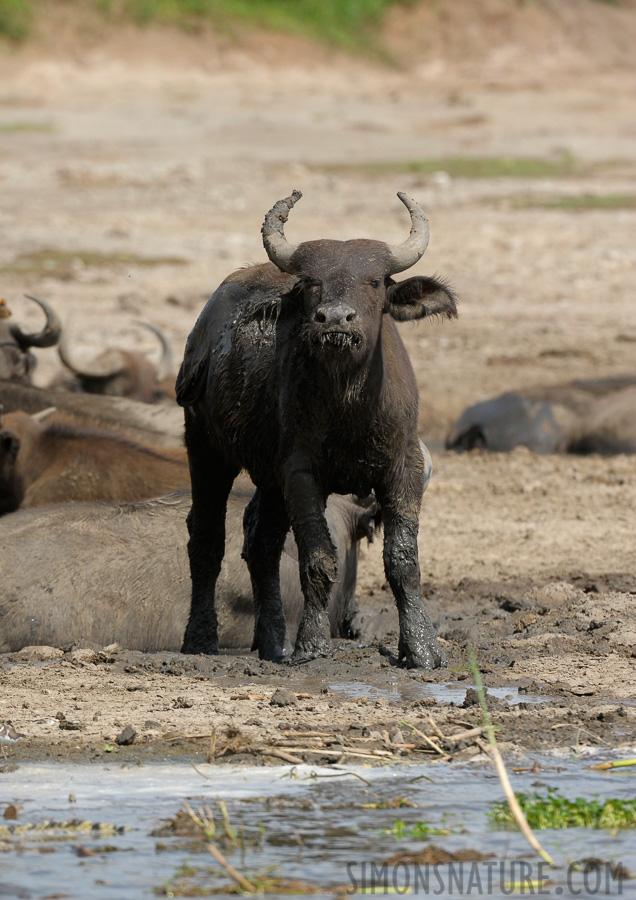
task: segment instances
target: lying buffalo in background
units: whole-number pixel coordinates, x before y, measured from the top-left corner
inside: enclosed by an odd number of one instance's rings
[[[189,487],[189,472],[185,449],[161,448],[135,442],[116,433],[80,428],[60,421],[40,420],[20,411],[3,416],[0,449],[6,458],[0,458],[0,509],[9,513],[11,499],[26,507],[73,501],[92,500],[127,502],[153,497],[171,490]]]
[[[36,358],[29,350],[33,347],[44,348],[54,346],[60,340],[61,330],[61,323],[59,318],[46,301],[30,294],[24,296],[40,305],[46,316],[46,322],[43,329],[36,333],[25,333],[17,324],[8,322],[11,314],[4,299],[0,300],[0,378],[27,384],[31,382],[32,373],[36,365]]]
[[[158,337],[161,344],[162,354],[159,362],[156,366],[142,352],[111,348],[103,351],[90,363],[80,364],[72,357],[70,321],[66,326],[58,347],[58,351],[61,361],[71,374],[61,374],[54,379],[50,386],[92,394],[102,394],[130,398],[146,403],[154,403],[162,399],[174,398],[174,361],[171,343],[163,330],[149,322],[137,320],[137,324],[149,330]]]
[[[215,586],[224,554],[226,502],[236,475],[244,467],[258,488],[245,513],[245,555],[250,571],[255,601],[254,647],[264,659],[281,660],[287,628],[279,588],[279,561],[290,523],[297,543],[304,607],[293,654],[296,661],[330,653],[326,614],[331,585],[338,577],[338,558],[324,516],[327,499],[332,493],[366,495],[374,491],[383,513],[385,571],[398,607],[400,631],[398,656],[408,667],[435,667],[447,664],[421,596],[417,540],[421,501],[427,475],[427,461],[417,437],[418,392],[413,370],[395,323],[436,315],[456,317],[456,298],[443,282],[419,275],[397,284],[391,276],[414,265],[425,252],[429,237],[428,220],[416,202],[398,193],[411,216],[411,236],[396,247],[377,240],[320,240],[290,245],[282,228],[301,193],[296,191],[266,214],[262,235],[270,262],[237,271],[224,281],[205,307],[189,337],[177,384],[177,402],[185,408],[185,431],[192,478],[189,554],[193,587],[191,610],[182,648],[184,652],[218,652]]]
[[[460,451],[477,448],[505,452],[517,446],[524,446],[538,453],[562,452],[615,454],[636,452],[636,376],[574,381],[568,384],[534,388],[521,392],[509,392],[469,407],[451,427],[446,438],[446,448]]]
[[[171,495],[131,505],[75,504],[15,512],[0,521],[0,544],[3,548],[3,570],[0,582],[0,652],[16,651],[27,645],[65,646],[72,642],[90,642],[103,646],[116,641],[124,647],[146,651],[179,650],[188,616],[191,588],[187,567],[185,517],[191,503],[190,493]],[[372,537],[378,505],[365,509],[343,497],[332,497],[327,508],[327,519],[341,574],[331,589],[328,609],[333,637],[357,637],[355,591],[359,540]],[[221,647],[249,647],[254,613],[248,571],[240,559],[242,543],[242,516],[249,493],[233,491],[229,498],[227,521],[227,556],[217,584],[217,607]],[[291,626],[297,626],[303,609],[294,541],[289,537],[282,557],[281,588],[285,613]]]
[[[26,385],[0,379],[0,400],[5,412],[20,410],[32,414],[48,409],[55,408],[58,414],[79,426],[113,429],[139,441],[167,447],[183,447],[183,413],[176,404],[151,405],[124,398],[83,394]]]

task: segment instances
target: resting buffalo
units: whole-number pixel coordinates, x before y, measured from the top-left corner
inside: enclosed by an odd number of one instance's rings
[[[141,442],[170,447],[183,447],[183,413],[176,404],[147,404],[125,398],[76,393],[33,386],[0,379],[0,400],[5,412],[20,410],[33,414],[53,407],[68,420],[80,426],[112,429]]]
[[[72,642],[91,642],[102,646],[116,642],[128,648],[146,651],[179,650],[187,620],[190,600],[190,580],[186,562],[186,536],[184,521],[192,500],[186,492],[129,505],[81,503],[15,512],[0,521],[0,544],[3,549],[3,573],[0,582],[0,652],[16,651],[27,645],[65,646]],[[355,597],[358,545],[362,537],[372,538],[377,507],[363,508],[342,497],[331,498],[326,512],[331,538],[336,549],[341,576],[330,592],[329,612],[333,637],[357,637]],[[254,618],[248,572],[240,559],[242,540],[242,515],[250,493],[232,492],[229,499],[227,524],[228,552],[216,589],[220,644],[224,647],[248,647]],[[290,622],[297,624],[303,611],[294,543],[290,537],[282,557],[281,585],[284,608]]]
[[[60,421],[40,420],[23,412],[12,412],[3,417],[0,446],[0,509],[7,513],[21,505],[28,507],[71,501],[94,500],[127,502],[156,496],[171,490],[189,487],[189,473],[185,450],[161,448],[136,442],[111,432],[83,429]]]
[[[33,347],[44,348],[54,346],[60,340],[61,324],[59,318],[48,304],[34,295],[27,294],[24,296],[40,305],[46,316],[46,322],[43,329],[36,333],[26,333],[16,324],[8,324],[11,314],[4,299],[0,300],[0,378],[29,384],[36,364],[35,356],[29,350]]]
[[[385,571],[397,604],[400,630],[398,656],[408,667],[436,667],[447,663],[421,596],[417,540],[420,506],[426,478],[426,461],[417,436],[418,393],[414,373],[395,323],[433,315],[456,316],[456,298],[442,281],[420,275],[396,284],[391,276],[414,265],[426,251],[429,235],[428,221],[419,206],[402,193],[397,194],[410,213],[412,230],[406,242],[396,247],[377,240],[317,240],[293,246],[285,238],[283,227],[300,193],[278,202],[264,219],[263,240],[270,262],[232,273],[212,296],[191,332],[177,383],[177,402],[185,408],[185,432],[192,479],[189,554],[193,587],[191,610],[182,648],[184,652],[218,652],[215,586],[224,554],[226,501],[235,477],[245,467],[258,489],[245,512],[245,557],[249,567],[255,601],[254,649],[268,660],[281,660],[287,631],[279,587],[279,560],[290,523],[298,546],[304,610],[295,640],[295,661],[330,653],[326,613],[330,588],[338,576],[337,555],[323,514],[328,496],[335,493],[365,496],[374,491],[383,513]]]
[[[147,403],[153,403],[166,398],[174,398],[174,364],[171,344],[165,332],[150,322],[138,320],[137,324],[149,330],[158,337],[161,344],[162,354],[159,362],[156,366],[141,352],[113,348],[104,351],[91,363],[79,364],[73,357],[69,322],[65,328],[58,349],[61,361],[71,374],[59,375],[50,385],[54,388],[59,387],[80,392],[125,397]]]
[[[522,392],[509,392],[469,407],[451,427],[446,438],[446,448],[460,451],[477,448],[505,452],[517,446],[524,446],[538,453],[562,452],[615,454],[636,452],[636,377],[626,376],[576,381],[567,384],[532,388]]]

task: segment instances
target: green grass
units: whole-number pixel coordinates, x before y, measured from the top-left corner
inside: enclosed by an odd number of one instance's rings
[[[52,133],[56,130],[51,123],[41,122],[17,121],[0,124],[0,134],[11,134],[27,132]]]
[[[96,9],[112,21],[133,21],[140,25],[156,22],[176,26],[189,31],[198,31],[206,22],[225,32],[232,32],[237,26],[278,30],[301,35],[354,52],[380,50],[378,27],[383,14],[391,5],[412,3],[414,0],[90,0]],[[28,34],[33,15],[34,0],[0,0],[0,32],[15,40],[23,40]]]
[[[97,251],[78,250],[70,251],[52,248],[47,248],[18,255],[11,263],[0,266],[0,273],[20,273],[35,276],[48,276],[63,279],[71,278],[78,262],[82,265],[88,267],[131,266],[184,265],[186,260],[176,257],[146,257],[128,253],[104,253]]]
[[[32,6],[30,0],[0,0],[0,35],[3,35],[16,42],[24,40],[28,36],[32,21]]]
[[[334,164],[314,167],[322,171],[341,174],[378,175],[429,175],[442,171],[455,178],[539,178],[564,177],[582,173],[585,169],[571,154],[564,154],[555,159],[527,157],[467,157],[461,156],[428,158],[402,161],[398,160],[379,162]]]
[[[618,799],[609,799],[602,801],[595,799],[590,801],[579,798],[573,801],[561,796],[555,788],[548,788],[548,797],[542,797],[537,793],[532,795],[516,794],[518,800],[531,828],[542,829],[555,829],[577,827],[614,829],[636,828],[636,799],[623,801]],[[515,824],[507,803],[492,804],[490,816],[496,826],[510,827]]]
[[[575,195],[565,195],[557,197],[531,197],[527,196],[514,199],[512,204],[516,208],[539,208],[570,211],[605,210],[636,209],[636,194],[592,194],[586,193]]]

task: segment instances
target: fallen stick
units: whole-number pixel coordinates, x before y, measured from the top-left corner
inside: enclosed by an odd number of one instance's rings
[[[474,655],[471,649],[470,664],[483,715],[488,742],[486,743],[478,736],[474,742],[491,758],[493,762],[511,811],[520,830],[530,845],[548,865],[555,866],[554,861],[533,834],[512,788],[501,754],[497,745],[494,731],[488,710],[483,685]]]
[[[466,731],[450,735],[445,736],[445,741],[458,742],[472,738],[476,738],[482,736],[483,730],[480,726]]]
[[[281,749],[268,746],[260,746],[253,749],[260,752],[264,755],[269,755],[276,758],[279,758],[294,765],[303,765],[303,760],[296,757],[289,753],[288,753]]]
[[[614,768],[626,766],[636,765],[636,759],[628,759],[624,760],[608,761],[590,766],[586,767],[586,768],[594,770],[608,770]]]
[[[215,858],[228,873],[237,883],[241,889],[249,893],[256,893],[257,887],[250,882],[235,869],[230,864],[214,844],[210,843],[207,848]]]

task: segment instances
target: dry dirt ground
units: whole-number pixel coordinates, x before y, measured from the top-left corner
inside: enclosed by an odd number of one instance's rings
[[[39,317],[21,297],[27,290],[49,299],[65,318],[73,312],[80,346],[88,355],[110,342],[155,349],[132,320],[144,316],[167,330],[178,354],[206,298],[233,268],[264,258],[259,232],[264,213],[296,186],[305,192],[286,229],[290,239],[371,237],[400,242],[409,224],[395,191],[416,196],[431,218],[432,244],[415,271],[445,275],[461,296],[459,321],[403,327],[421,390],[421,433],[433,451],[435,474],[422,510],[420,552],[424,592],[454,668],[439,672],[408,672],[392,666],[377,642],[396,648],[395,613],[384,583],[379,542],[364,550],[359,587],[367,646],[339,645],[331,658],[293,669],[260,662],[249,655],[208,658],[140,654],[116,648],[30,649],[0,661],[0,721],[11,721],[24,735],[13,758],[93,758],[117,751],[121,759],[207,754],[214,734],[216,756],[281,761],[253,747],[304,743],[284,736],[287,731],[332,733],[329,752],[303,755],[309,761],[334,758],[351,743],[407,754],[394,729],[405,720],[434,737],[430,716],[442,731],[480,720],[476,706],[452,707],[437,686],[470,683],[466,649],[473,644],[485,683],[545,700],[513,706],[492,700],[501,740],[526,748],[622,745],[635,741],[636,457],[615,458],[444,453],[443,432],[465,406],[508,388],[635,372],[636,306],[634,299],[636,152],[633,52],[634,10],[581,0],[582,20],[557,21],[554,3],[516,4],[515,20],[505,18],[513,4],[491,1],[489,33],[469,28],[453,41],[452,22],[430,22],[432,4],[392,18],[389,38],[403,68],[384,68],[276,37],[251,37],[234,46],[214,36],[108,30],[90,21],[78,31],[64,20],[21,50],[3,49],[0,58],[0,288],[22,325],[35,327]],[[449,176],[443,160],[456,156],[574,158],[575,173],[565,176],[473,179]],[[616,209],[544,209],[537,201],[582,194],[623,196]],[[396,162],[435,157],[441,162],[432,176],[396,171]],[[46,384],[59,367],[55,351],[39,352],[38,384]],[[113,743],[127,724],[138,732],[132,746]],[[295,694],[285,707],[270,704],[280,686]],[[385,163],[372,175],[355,164]]]

